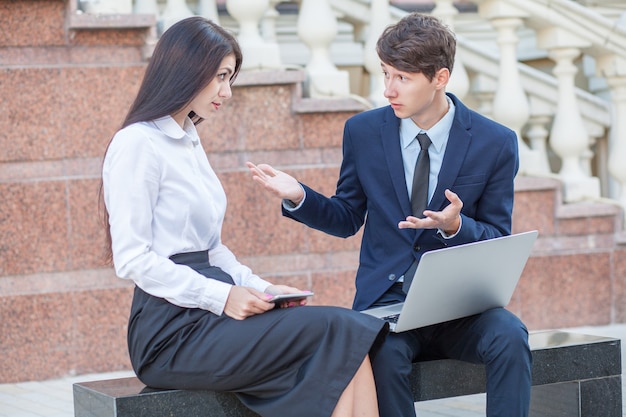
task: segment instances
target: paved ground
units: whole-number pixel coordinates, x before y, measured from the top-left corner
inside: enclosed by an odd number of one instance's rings
[[[0,417],[73,417],[72,383],[101,379],[110,379],[131,376],[132,372],[115,372],[113,373],[82,375],[53,380],[27,382],[12,384],[0,384]],[[418,417],[479,417],[484,416],[485,395],[475,395],[451,399],[431,401],[418,403],[416,407]],[[615,337],[622,339],[622,358],[626,358],[626,325],[612,325],[599,327],[582,327],[570,330],[594,335]],[[626,417],[626,404],[623,404],[624,411],[623,415]],[[623,383],[623,388],[626,394],[626,384]],[[626,366],[623,359],[622,363],[626,370]]]

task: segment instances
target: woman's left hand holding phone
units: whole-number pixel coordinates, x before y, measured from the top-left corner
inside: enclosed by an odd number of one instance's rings
[[[271,294],[264,293],[249,287],[233,285],[231,289],[224,308],[224,314],[238,320],[242,320],[253,315],[261,314],[275,307],[274,303],[268,301],[272,298]]]
[[[282,296],[286,298],[282,299],[270,300],[272,302],[279,308],[285,308],[303,306],[307,304],[307,297],[308,297],[314,294],[309,291],[303,291],[294,287],[283,285],[272,285],[265,289],[265,292],[274,296]],[[289,297],[292,293],[295,297]]]
[[[308,300],[304,297],[294,300],[292,299],[283,301],[279,300],[273,301],[274,295],[300,294],[307,293],[307,296],[313,294],[302,291],[294,287],[283,285],[271,285],[263,293],[252,288],[234,285],[231,289],[223,312],[230,317],[238,320],[242,320],[256,314],[261,314],[276,307],[281,308],[286,308],[306,305]]]

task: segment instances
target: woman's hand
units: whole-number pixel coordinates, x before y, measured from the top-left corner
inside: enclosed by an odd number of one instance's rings
[[[238,320],[242,320],[246,318],[257,314],[261,314],[276,307],[283,308],[302,306],[307,304],[306,298],[295,300],[276,303],[268,301],[275,295],[284,294],[291,294],[305,292],[294,287],[283,285],[271,285],[266,288],[265,292],[261,292],[249,287],[233,285],[231,289],[224,308],[224,313],[230,317]]]
[[[283,285],[272,285],[265,289],[266,293],[271,295],[288,294],[300,293],[305,292],[297,288],[289,286]],[[299,306],[303,306],[307,304],[307,298],[301,298],[301,299],[289,301],[279,302],[275,304],[280,308],[286,308]]]
[[[270,294],[264,293],[248,287],[234,285],[231,289],[224,308],[224,313],[230,317],[238,320],[242,320],[246,318],[254,315],[263,313],[274,308],[275,304],[268,301],[272,296]]]

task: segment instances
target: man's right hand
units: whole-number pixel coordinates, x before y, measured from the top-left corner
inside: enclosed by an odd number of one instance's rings
[[[266,164],[262,164],[256,165],[248,161],[246,164],[252,174],[253,180],[262,185],[267,190],[282,199],[291,200],[296,206],[304,199],[304,191],[298,181],[293,177]]]

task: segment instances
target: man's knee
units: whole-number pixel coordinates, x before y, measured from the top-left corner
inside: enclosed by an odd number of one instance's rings
[[[494,356],[516,360],[530,361],[531,357],[530,348],[528,342],[528,331],[526,327],[519,318],[509,311],[500,308],[491,310],[485,312],[490,323],[489,329],[484,336],[483,342],[486,356],[488,356],[487,361],[495,359]]]
[[[411,342],[407,339],[406,335],[390,333],[381,345],[378,352],[372,360],[372,366],[375,374],[386,374],[390,372],[397,374],[410,373],[414,354],[413,352],[415,347],[411,346]]]

